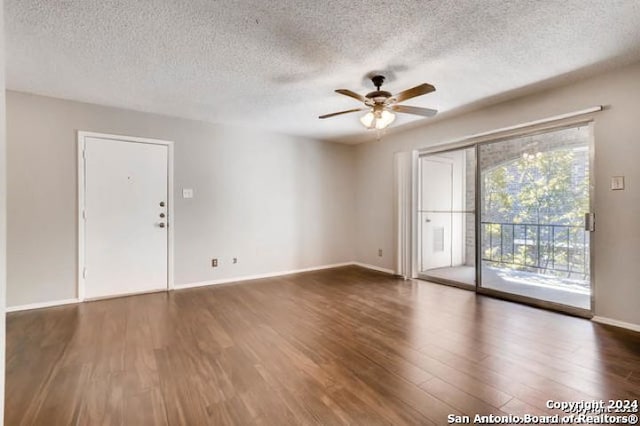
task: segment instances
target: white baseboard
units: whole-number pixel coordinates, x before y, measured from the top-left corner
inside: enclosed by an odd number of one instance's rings
[[[52,307],[65,305],[79,303],[79,299],[67,299],[63,300],[53,301],[47,302],[43,302],[30,304],[7,307],[5,312],[14,312],[28,310],[44,308]]]
[[[199,287],[236,282],[281,276],[293,274],[354,265],[384,273],[393,274],[392,270],[373,265],[352,261],[347,262],[317,266],[313,267],[299,269],[235,277],[213,280],[174,285],[175,290]],[[5,312],[13,312],[52,307],[80,303],[79,298],[37,303],[7,307]]]
[[[608,325],[614,326],[626,329],[637,332],[640,332],[640,325],[621,321],[605,317],[599,316],[592,317],[592,321],[603,324]]]
[[[384,273],[391,274],[391,275],[395,274],[393,270],[385,268],[379,267],[374,265],[353,261],[355,262],[351,262],[352,265],[354,265]]]
[[[213,280],[181,284],[176,284],[173,288],[177,290],[183,289],[214,285],[260,279],[287,275],[299,273],[340,267],[353,265],[353,262],[345,262],[343,263],[331,264],[293,270],[281,271],[261,274],[249,275]]]

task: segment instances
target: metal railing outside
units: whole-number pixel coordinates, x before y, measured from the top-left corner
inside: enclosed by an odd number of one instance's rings
[[[589,274],[589,241],[587,233],[582,226],[546,224],[489,222],[482,221],[482,260],[506,266],[513,266],[528,269],[533,269],[543,273],[548,272],[570,276],[579,274],[586,278]]]

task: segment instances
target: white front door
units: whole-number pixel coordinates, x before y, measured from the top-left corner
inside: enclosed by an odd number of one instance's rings
[[[85,213],[84,234],[84,284],[85,298],[96,298],[168,289],[168,146],[164,145],[94,137],[84,137],[84,209]]]
[[[420,200],[422,238],[421,263],[421,270],[425,271],[431,269],[443,267],[450,267],[452,263],[452,250],[451,246],[452,234],[453,178],[453,160],[446,158],[423,157],[421,161],[421,193]]]

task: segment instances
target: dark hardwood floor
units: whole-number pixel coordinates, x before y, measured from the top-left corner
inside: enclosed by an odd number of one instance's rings
[[[394,424],[446,425],[447,414],[556,413],[545,408],[546,400],[570,401],[621,398],[640,399],[640,336],[635,334],[595,324],[585,320],[481,296],[462,290],[419,281],[405,281],[354,266],[250,282],[122,298],[7,315],[6,423],[10,425],[91,425],[114,424],[136,425],[309,424]]]

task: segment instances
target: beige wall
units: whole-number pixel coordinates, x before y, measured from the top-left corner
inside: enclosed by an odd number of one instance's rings
[[[393,153],[429,146],[468,135],[569,112],[600,104],[609,106],[605,111],[594,115],[596,148],[595,158],[597,231],[595,237],[596,315],[640,325],[638,273],[640,268],[640,189],[640,169],[636,164],[640,154],[640,121],[636,117],[640,107],[640,63],[580,82],[474,111],[353,147],[116,109],[12,92],[8,92],[8,305],[13,306],[76,297],[76,130],[83,130],[176,140],[175,164],[177,197],[182,187],[195,188],[196,197],[190,201],[176,197],[176,284],[182,284],[309,267],[354,260],[386,268],[393,268]],[[627,190],[611,192],[607,186],[611,175],[626,175]],[[214,270],[208,265],[211,257],[221,258],[221,266]],[[229,263],[232,256],[241,260],[236,266]],[[384,257],[378,257],[378,248],[383,249]]]
[[[433,123],[429,125],[389,135],[378,141],[357,145],[356,164],[356,213],[357,239],[356,256],[358,261],[386,268],[393,268],[393,153],[426,147],[469,135],[566,113],[597,105],[607,105],[606,111],[595,114],[595,199],[597,222],[595,245],[596,315],[640,325],[640,287],[639,283],[640,269],[640,146],[640,64],[636,64],[566,86],[510,101]],[[609,178],[614,175],[626,175],[626,191],[609,191]],[[381,258],[377,256],[377,248],[382,248],[385,256]]]
[[[175,281],[177,285],[305,268],[353,260],[353,148],[340,144],[311,140],[74,102],[7,91],[8,144],[8,306],[76,298],[77,244],[77,179],[76,130],[82,130],[163,139],[175,141]],[[182,187],[195,189],[194,199],[181,199]],[[214,269],[209,265],[212,257],[219,258],[220,266]],[[239,264],[230,264],[233,257],[238,257]]]

